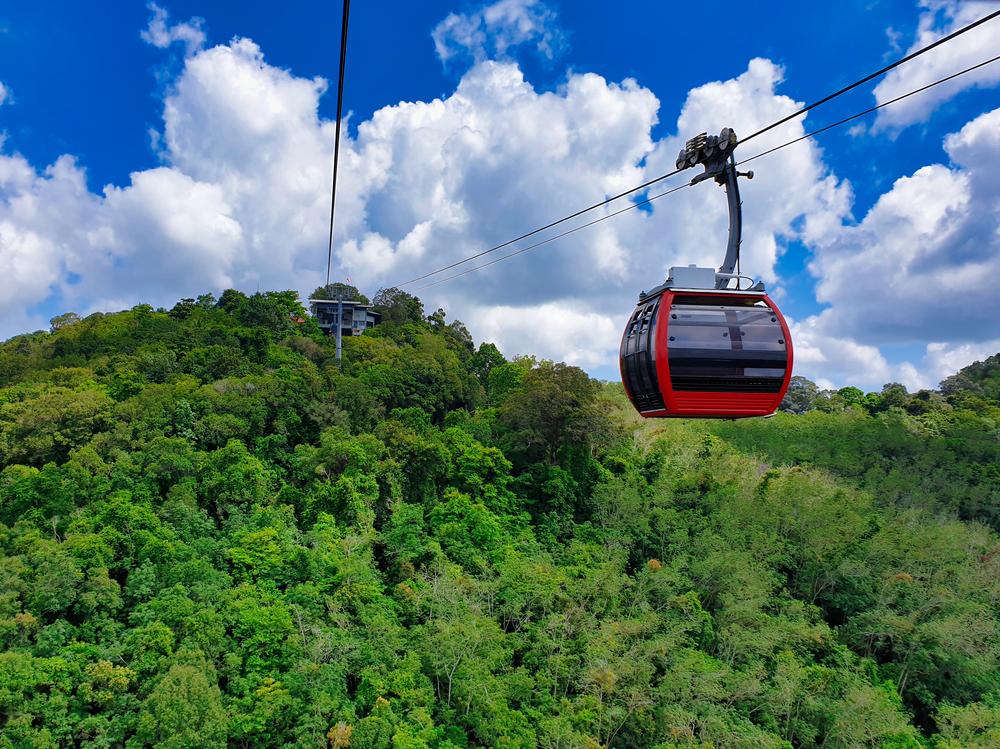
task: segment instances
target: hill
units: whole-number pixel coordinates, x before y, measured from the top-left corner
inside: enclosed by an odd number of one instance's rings
[[[122,313],[55,317],[52,329],[0,343],[0,747],[350,747],[354,749],[560,748],[713,749],[789,748],[975,749],[1000,746],[999,356],[967,368],[934,390],[910,395],[898,384],[867,395],[853,388],[823,393],[799,379],[781,415],[749,422],[642,422],[631,409],[619,384],[596,382],[576,367],[524,358],[510,361],[439,310],[428,316],[414,296],[388,289],[374,299],[384,324],[344,343],[343,364],[291,292],[184,299],[169,311],[140,306]]]

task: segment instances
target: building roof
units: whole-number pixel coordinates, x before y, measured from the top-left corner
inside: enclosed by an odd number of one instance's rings
[[[352,305],[356,307],[370,308],[374,306],[370,303],[363,303],[359,300],[315,299],[311,298],[307,300],[311,304],[335,304],[342,303],[346,305]]]

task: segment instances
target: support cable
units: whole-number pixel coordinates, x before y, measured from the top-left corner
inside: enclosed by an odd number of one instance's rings
[[[739,161],[737,165],[741,165],[784,148],[788,146],[859,118],[933,87],[939,85],[989,64],[1000,60],[1000,54],[988,60],[984,61],[941,79],[850,116],[816,130],[807,133],[795,139],[759,153],[746,159]]]
[[[911,53],[856,81],[790,114],[742,139],[740,142],[744,143],[841,95],[880,76],[905,63],[922,55],[931,50],[968,32],[1000,15],[999,9]]]
[[[338,86],[334,159],[331,196],[327,263],[326,276],[326,287],[330,284],[332,260],[334,221],[337,181],[339,166],[339,152],[343,102],[344,83],[346,60],[348,25],[350,0],[343,0],[342,34],[341,39]]]
[[[925,46],[838,90],[780,119],[742,139],[744,143],[841,95],[931,50],[964,34],[1000,15],[999,9]],[[429,278],[525,239],[622,198],[645,189],[678,173],[682,170],[674,170],[610,197],[522,235],[421,275],[392,285],[402,287]],[[986,64],[991,60],[914,91],[910,95],[926,89]],[[858,117],[892,103],[886,102],[851,118]],[[807,137],[812,137],[808,135],[784,144],[780,148]],[[632,206],[643,204],[649,201],[643,201]]]
[[[621,193],[605,199],[588,207],[507,241],[455,262],[425,274],[394,285],[400,287],[420,281],[503,248],[551,228],[631,194],[640,191],[679,173],[682,170],[674,170]]]
[[[491,261],[418,287],[415,291],[421,291],[474,272],[529,251],[624,213],[691,186],[691,183],[684,183],[658,194],[630,204],[623,208],[518,250],[502,256]],[[947,82],[986,65],[1000,60],[999,55],[878,105],[870,108],[781,144],[742,161],[736,165],[740,165],[775,152],[793,144],[797,143],[881,109],[911,96]],[[454,263],[451,267],[461,263]]]
[[[446,277],[417,288],[415,291],[426,289],[459,277],[482,269],[531,250],[596,224],[643,205],[648,204],[655,200],[666,196],[685,188],[690,187],[691,183],[684,183],[666,191],[637,202],[611,213],[518,250],[507,254],[483,264]]]

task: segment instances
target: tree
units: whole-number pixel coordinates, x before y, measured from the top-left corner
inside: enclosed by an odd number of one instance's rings
[[[482,342],[470,361],[470,368],[476,375],[485,389],[488,385],[490,373],[496,368],[508,362],[499,350],[496,345],[491,342]]]
[[[172,317],[179,320],[183,320],[189,317],[196,308],[196,302],[194,298],[182,298],[170,311],[168,314]]]
[[[942,706],[936,717],[941,736],[934,743],[935,749],[989,749],[1000,745],[1000,693],[993,693],[981,702],[976,702],[961,706],[947,704]]]
[[[53,333],[80,322],[81,318],[75,313],[71,312],[67,312],[51,318],[50,323],[50,328]]]
[[[176,749],[225,748],[227,738],[227,720],[214,670],[198,652],[187,656],[190,662],[174,664],[145,700],[139,719],[137,737],[147,746],[154,746],[160,749]]]
[[[850,386],[840,388],[837,392],[845,402],[851,405],[859,405],[863,402],[864,396],[863,391],[856,387]]]
[[[798,414],[804,413],[812,408],[819,392],[816,384],[804,377],[796,375],[791,378],[789,386],[780,406],[780,410]]]
[[[20,462],[39,465],[49,460],[64,461],[73,449],[83,445],[95,434],[111,425],[113,401],[101,391],[92,389],[76,392],[53,386],[37,397],[9,404],[0,403],[0,461],[5,463]]]
[[[443,330],[446,324],[446,311],[442,308],[438,308],[435,312],[427,316],[427,320],[435,330],[439,332]]]
[[[292,322],[302,309],[294,292],[208,295],[183,300],[170,312],[143,305],[0,343],[0,747],[349,747],[356,749],[603,747],[610,749],[848,749],[983,749],[998,746],[1000,663],[1000,458],[997,356],[971,366],[937,390],[907,394],[899,385],[865,396],[854,387],[819,393],[797,378],[792,411],[767,420],[639,422],[619,383],[599,383],[575,367],[523,357],[510,362],[440,310],[426,318],[419,299],[396,289],[382,292],[386,325],[346,341],[341,363],[314,325]]]
[[[398,324],[423,322],[424,317],[423,304],[417,297],[394,287],[379,290],[374,299],[374,311],[382,315],[382,323],[393,323]]]
[[[496,405],[502,404],[507,395],[518,388],[526,375],[537,363],[533,357],[517,357],[512,361],[504,363],[498,363],[490,367],[486,375],[485,387],[489,403]]]
[[[218,299],[217,306],[229,313],[234,314],[240,310],[247,300],[247,296],[238,290],[232,289],[226,289]]]
[[[465,325],[460,320],[455,320],[445,326],[443,332],[446,338],[463,361],[468,361],[474,353],[475,349],[473,337]]]
[[[506,432],[503,441],[509,455],[516,457],[522,464],[543,461],[553,465],[562,454],[588,448],[595,435],[602,427],[600,416],[595,406],[599,385],[579,368],[561,363],[543,362],[525,373],[520,386],[509,395],[500,410],[500,422]]]
[[[991,356],[982,361],[976,361],[940,383],[940,392],[952,403],[964,405],[972,409],[981,410],[983,406],[991,403],[995,405],[1000,401],[1000,353]]]
[[[335,300],[339,297],[345,301],[359,301],[364,304],[370,304],[369,298],[360,292],[358,288],[346,283],[336,282],[325,286],[321,286],[314,290],[310,297],[312,299]]]
[[[909,402],[910,398],[906,387],[899,383],[888,383],[883,386],[882,390],[870,403],[869,410],[875,413],[885,411],[893,407],[905,409]]]
[[[305,318],[306,312],[298,298],[298,293],[294,291],[274,292],[256,293],[250,296],[241,307],[238,314],[242,323],[251,328],[263,329],[269,331],[279,338],[291,333],[296,329],[295,318]]]

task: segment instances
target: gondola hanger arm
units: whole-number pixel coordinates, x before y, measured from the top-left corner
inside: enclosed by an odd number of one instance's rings
[[[705,171],[690,180],[692,185],[712,178],[726,190],[729,215],[729,227],[727,249],[724,261],[719,268],[715,286],[720,289],[728,288],[739,258],[742,230],[742,214],[738,183],[738,177],[753,178],[753,171],[738,172],[733,154],[739,140],[732,128],[724,128],[718,137],[702,133],[687,141],[677,158],[676,166],[679,171],[701,163]]]

